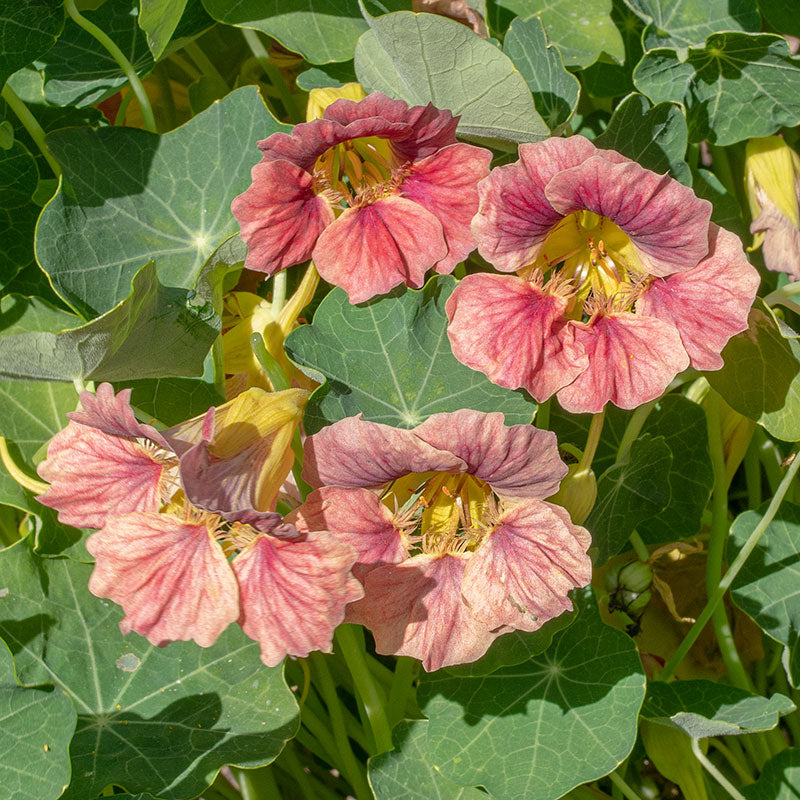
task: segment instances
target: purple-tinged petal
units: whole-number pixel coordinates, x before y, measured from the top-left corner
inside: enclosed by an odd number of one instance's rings
[[[162,477],[165,465],[153,453],[131,438],[107,434],[93,427],[72,421],[50,441],[46,459],[38,467],[38,474],[51,484],[50,488],[36,499],[44,505],[57,509],[59,522],[81,528],[103,528],[109,515],[140,511],[157,511],[160,506]]]
[[[770,270],[787,273],[794,280],[800,280],[800,232],[788,218],[775,206],[770,203],[764,206],[760,213],[753,221],[750,226],[750,232],[754,234],[763,233],[763,253],[766,266]]]
[[[186,522],[172,515],[152,513],[132,513],[109,517],[105,528],[87,539],[86,546],[97,562],[89,582],[89,590],[97,596],[109,599],[122,606],[126,615],[119,625],[124,635],[134,630],[159,647],[172,641],[193,640],[202,647],[210,647],[226,627],[239,617],[237,582],[223,552],[206,524]]]
[[[323,487],[310,493],[303,504],[286,517],[286,521],[294,524],[297,529],[305,532],[326,530],[353,548],[359,556],[352,572],[362,583],[366,574],[378,566],[400,563],[408,557],[409,545],[407,538],[397,526],[392,512],[371,492],[365,489],[351,489],[335,487]]]
[[[628,235],[642,261],[642,266],[652,275],[663,276],[693,268],[708,253],[708,232],[712,203],[696,196],[692,190],[666,175],[658,175],[631,161],[612,163],[605,157],[594,156],[578,166],[559,172],[545,186],[545,196],[550,206],[564,216],[577,211],[589,210],[609,219]]]
[[[711,224],[710,253],[694,269],[653,281],[637,302],[636,310],[639,315],[657,318],[675,327],[694,367],[700,370],[715,370],[721,368],[724,362],[719,354],[731,336],[747,329],[749,310],[755,298],[760,282],[759,273],[748,262],[738,237],[724,229]]]
[[[408,474],[431,471],[464,472],[464,462],[450,452],[438,450],[419,439],[414,432],[364,420],[359,415],[340,420],[306,439],[304,450],[303,477],[312,486],[377,487]]]
[[[479,186],[480,204],[479,211],[472,223],[472,230],[477,240],[479,253],[497,269],[503,272],[513,272],[533,262],[553,227],[562,219],[563,214],[553,209],[543,191],[551,179],[560,172],[582,163],[593,155],[603,153],[584,137],[574,136],[567,138],[551,138],[539,143],[519,145],[520,161],[496,168]]]
[[[334,219],[334,214],[327,200],[313,192],[311,175],[287,161],[260,162],[252,168],[252,185],[232,202],[231,209],[241,228],[241,237],[249,248],[245,264],[248,268],[271,274],[309,259],[319,236]]]
[[[623,409],[632,409],[659,396],[677,374],[689,366],[689,357],[674,326],[653,317],[647,317],[625,313],[598,316],[587,324],[575,323],[576,340],[583,347],[589,359],[589,367],[571,384],[558,391],[557,396],[562,407],[572,413],[598,413],[609,401]]]
[[[373,632],[377,653],[410,656],[421,660],[425,671],[433,671],[451,665],[475,661],[482,656],[499,633],[490,631],[471,615],[461,596],[461,587],[469,555],[419,555],[401,564],[376,568],[366,577],[366,596],[348,610],[348,619],[365,625]]]
[[[505,426],[502,412],[487,413],[466,409],[454,412],[434,414],[412,432],[422,440],[442,451],[448,450],[467,464],[466,471],[484,481],[501,497],[542,499],[554,495],[568,468],[560,458],[555,434],[529,425]]]
[[[536,285],[515,276],[478,273],[465,276],[446,303],[446,310],[449,320],[448,333],[453,353],[457,359],[466,365],[482,372],[494,383],[512,389],[523,387],[540,403],[571,381],[588,365],[588,360],[580,347],[575,344],[573,329],[560,323],[568,301],[564,297],[546,292]]]
[[[466,568],[462,590],[464,598],[474,617],[491,629],[506,625],[519,630],[533,631],[573,607],[567,592],[587,585],[591,579],[592,565],[586,551],[592,540],[587,530],[571,523],[568,515],[549,503],[537,501],[526,501],[509,509],[502,514],[498,525],[474,553]]]
[[[476,244],[470,229],[470,223],[478,208],[477,182],[489,175],[490,151],[467,144],[454,144],[414,164],[398,191],[398,195],[415,202],[434,214],[441,224],[448,249],[447,255],[435,265],[436,272],[448,274],[475,249]]]
[[[345,606],[363,596],[363,588],[349,572],[357,556],[352,549],[326,532],[307,534],[302,540],[286,541],[259,534],[233,561],[232,566],[238,580],[241,599],[241,614],[239,622],[246,634],[260,644],[262,661],[268,666],[277,666],[287,655],[305,657],[313,650],[331,652],[333,631],[343,619]]]
[[[376,295],[383,294],[402,283],[417,288],[423,285],[426,272],[447,255],[448,249],[444,236],[442,224],[435,215],[415,202],[395,195],[378,200],[367,205],[348,209],[320,235],[313,252],[313,258],[321,277],[329,283],[342,288],[347,292],[351,303],[360,303]]]

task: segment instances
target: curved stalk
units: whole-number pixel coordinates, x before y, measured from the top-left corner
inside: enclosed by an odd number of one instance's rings
[[[55,158],[46,143],[44,131],[26,105],[13,90],[7,82],[0,94],[32,139],[50,166],[56,177],[60,177],[62,173],[61,166]]]

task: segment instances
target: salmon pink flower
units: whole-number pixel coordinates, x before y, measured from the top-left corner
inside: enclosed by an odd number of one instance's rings
[[[306,656],[312,649],[330,650],[334,628],[343,620],[346,605],[364,595],[359,582],[350,574],[357,555],[351,547],[325,531],[299,531],[273,511],[276,495],[293,462],[290,443],[308,393],[300,389],[269,393],[253,388],[215,410],[162,432],[137,422],[129,405],[129,389],[115,395],[111,385],[101,383],[95,396],[85,391],[81,397],[82,411],[72,413],[68,427],[54,438],[40,472],[52,485],[40,500],[59,510],[59,519],[102,529],[87,538],[86,547],[97,561],[88,587],[95,595],[113,600],[126,612],[119,626],[124,634],[134,631],[158,646],[177,640],[192,640],[208,648],[231,622],[238,621],[246,634],[260,643],[262,661],[273,667],[287,655]]]
[[[543,500],[554,494],[568,469],[559,457],[554,434],[528,425],[505,426],[502,414],[465,410],[434,415],[413,430],[402,430],[354,417],[341,420],[307,439],[303,475],[316,489],[289,518],[299,530],[327,529],[359,553],[354,573],[364,585],[365,597],[348,608],[347,619],[370,627],[380,653],[418,657],[428,671],[479,659],[498,635],[514,629],[532,631],[572,607],[568,592],[589,583],[592,565],[586,552],[591,540],[587,530],[572,523],[566,511]]]
[[[411,107],[377,92],[358,102],[341,98],[324,109],[322,118],[296,125],[291,134],[276,133],[259,143],[263,160],[252,169],[252,186],[233,201],[232,209],[248,247],[246,267],[271,274],[312,257],[323,279],[346,290],[352,303],[362,302],[402,283],[419,288],[428,269],[447,274],[476,247],[469,225],[478,207],[477,182],[487,174],[491,153],[484,149],[455,141],[457,118],[430,105]]]
[[[501,271],[519,275],[467,275],[447,301],[448,333],[454,354],[463,363],[486,374],[494,383],[511,388],[525,387],[539,402],[556,393],[561,405],[570,412],[599,412],[608,401],[629,410],[660,395],[675,376],[690,365],[702,371],[721,368],[720,351],[731,336],[747,328],[747,315],[759,284],[758,272],[748,263],[738,238],[710,222],[711,205],[668,176],[655,174],[614,151],[600,150],[581,136],[520,145],[520,161],[494,170],[479,186],[480,208],[472,224],[480,254]]]

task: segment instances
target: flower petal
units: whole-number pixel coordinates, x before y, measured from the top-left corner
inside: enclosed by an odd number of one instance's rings
[[[86,546],[97,561],[89,583],[89,590],[97,596],[107,598],[122,606],[126,614],[119,626],[124,635],[133,630],[158,646],[174,641],[193,640],[202,647],[210,647],[226,627],[239,616],[239,607],[236,581],[223,552],[206,525],[186,522],[175,516],[153,513],[133,513],[110,517],[105,527],[87,539]]]
[[[313,193],[311,175],[289,161],[280,160],[262,162],[253,167],[251,187],[232,201],[231,209],[241,228],[241,236],[249,248],[245,264],[249,268],[271,275],[278,271],[309,259],[319,236],[334,219],[334,214],[327,200]]]
[[[573,136],[565,139],[556,137],[534,144],[524,144],[519,147],[520,161],[496,168],[479,186],[480,207],[471,227],[477,240],[479,253],[497,269],[504,272],[513,272],[533,262],[551,230],[562,218],[563,214],[553,209],[544,193],[544,189],[552,178],[560,172],[577,165],[599,152],[595,146],[582,136]]]
[[[410,656],[421,660],[425,671],[433,671],[450,665],[475,661],[482,656],[499,633],[490,631],[473,617],[461,597],[461,586],[469,555],[419,555],[399,565],[380,567],[370,572],[366,579],[366,593],[364,598],[348,610],[348,619],[366,625],[374,634],[377,653]]]
[[[47,458],[38,467],[38,474],[51,484],[50,488],[36,499],[44,505],[57,509],[59,522],[81,528],[103,528],[109,514],[123,514],[135,511],[157,511],[160,503],[160,488],[164,464],[135,440],[124,436],[109,435],[93,427],[72,421],[52,439],[48,447]]]
[[[784,216],[776,206],[767,205],[753,221],[750,227],[750,232],[754,234],[763,233],[763,253],[766,266],[770,270],[787,273],[794,280],[800,280],[800,232],[788,218]]]
[[[738,237],[724,229],[711,224],[710,252],[695,269],[654,280],[636,303],[637,314],[656,318],[675,326],[694,367],[700,370],[717,370],[724,364],[720,353],[731,336],[748,329],[748,312],[755,298],[760,282],[759,273],[748,262]]]
[[[564,216],[582,210],[589,210],[609,219],[628,235],[648,272],[654,275],[663,276],[693,268],[708,251],[708,232],[712,203],[696,196],[692,190],[666,175],[659,175],[631,161],[612,163],[605,157],[594,156],[578,166],[560,172],[551,179],[545,188],[545,195],[550,206]]]
[[[676,329],[670,324],[655,318],[625,313],[598,316],[587,324],[575,324],[576,341],[583,346],[589,359],[589,366],[572,384],[559,390],[556,396],[563,408],[572,413],[597,413],[610,401],[621,408],[632,409],[659,396],[675,376],[689,365],[689,359]]]
[[[400,563],[408,557],[409,545],[405,536],[395,525],[393,514],[373,493],[365,489],[352,489],[333,487],[323,487],[310,493],[303,504],[285,518],[300,531],[315,531],[326,530],[353,548],[359,556],[352,572],[362,582],[367,573],[378,566]]]
[[[450,452],[437,450],[419,439],[414,432],[364,420],[359,415],[340,420],[308,438],[304,447],[303,478],[314,487],[326,485],[346,487],[376,487],[413,472],[441,471],[464,472],[464,462]]]
[[[556,435],[552,432],[539,429],[531,425],[505,426],[502,412],[487,413],[466,409],[454,412],[434,414],[412,431],[416,436],[441,451],[448,450],[466,463],[466,471],[487,482],[498,495],[509,498],[534,498],[543,499],[555,493],[562,479],[567,473],[567,467],[559,456]]]
[[[361,585],[349,572],[356,558],[354,550],[325,532],[317,534],[308,534],[301,540],[281,540],[261,534],[233,560],[232,566],[239,584],[241,599],[241,615],[239,621],[245,633],[260,644],[262,662],[271,667],[280,663],[286,655],[305,657],[313,650],[331,651],[333,630],[343,620],[345,605],[363,596]]]
[[[478,273],[465,276],[446,303],[446,310],[449,320],[448,333],[453,353],[457,359],[466,365],[482,372],[494,383],[512,389],[523,387],[540,403],[572,380],[585,369],[588,361],[581,348],[575,346],[573,328],[559,324],[567,304],[563,297],[545,292],[535,284],[515,276]]]
[[[528,501],[515,506],[503,513],[499,524],[474,553],[466,568],[462,590],[464,598],[474,616],[490,628],[507,625],[519,630],[534,631],[551,619],[573,608],[567,592],[587,585],[591,579],[592,565],[586,551],[592,540],[587,530],[571,523],[567,514],[559,514],[551,504],[538,501]]]
[[[347,292],[351,303],[358,303],[387,292],[401,283],[417,288],[422,286],[426,272],[447,255],[448,250],[440,221],[419,204],[395,195],[378,200],[367,205],[348,209],[320,235],[313,252],[313,257],[320,275],[327,282],[342,288]]]
[[[467,144],[454,144],[414,164],[398,191],[398,195],[417,203],[435,215],[441,224],[448,249],[447,256],[435,265],[436,272],[448,274],[475,249],[476,244],[470,229],[470,223],[478,208],[477,182],[489,174],[490,151]]]

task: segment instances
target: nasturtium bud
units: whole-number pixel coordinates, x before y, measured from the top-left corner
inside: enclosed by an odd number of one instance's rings
[[[619,582],[620,586],[627,590],[638,593],[643,592],[650,587],[653,577],[652,569],[648,563],[636,560],[628,563],[622,566],[619,572]]]
[[[595,503],[597,495],[597,485],[594,473],[591,469],[581,468],[579,463],[569,465],[567,476],[562,481],[558,492],[547,500],[563,507],[568,511],[573,522],[579,525],[583,523],[589,515]]]

